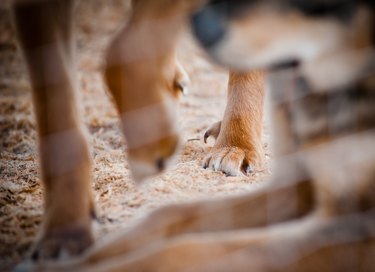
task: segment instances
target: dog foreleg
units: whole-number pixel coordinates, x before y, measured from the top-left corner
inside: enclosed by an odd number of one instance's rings
[[[56,0],[52,1],[15,1],[13,5],[14,18],[22,51],[26,60],[30,76],[39,137],[41,169],[45,192],[45,215],[42,233],[32,255],[33,259],[41,259],[56,258],[62,255],[74,255],[80,253],[92,243],[91,224],[92,202],[90,188],[90,162],[88,150],[80,125],[75,102],[75,79],[72,32],[71,28],[73,1]]]

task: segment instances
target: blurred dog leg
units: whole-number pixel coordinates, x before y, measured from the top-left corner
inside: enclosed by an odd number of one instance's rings
[[[374,235],[375,224],[373,212],[363,214],[332,218],[321,217],[317,214],[312,214],[305,218],[271,226],[267,228],[235,230],[231,230],[219,232],[187,234],[169,238],[125,255],[112,256],[94,264],[82,263],[69,266],[47,265],[38,267],[39,271],[113,271],[271,271],[372,271],[375,266],[372,256],[375,244]],[[342,256],[349,256],[343,259]]]
[[[368,238],[374,235],[374,213],[357,216],[357,215],[340,218],[324,219],[314,215],[304,219],[257,230],[232,231],[216,233],[208,233],[181,236],[177,238],[167,240],[144,251],[136,252],[126,258],[110,260],[97,266],[96,271],[213,271],[347,271],[372,271],[375,266],[371,253],[374,249],[375,243],[374,238]],[[339,231],[340,235],[336,235]]]
[[[186,73],[176,59],[176,48],[179,36],[189,14],[182,1],[171,2],[165,1],[138,0],[133,2],[133,12],[127,24],[114,39],[108,50],[105,77],[109,90],[113,96],[121,118],[123,131],[128,145],[129,165],[135,180],[140,181],[165,169],[169,164],[179,145],[178,129],[176,119],[179,95],[187,88],[188,78]]]
[[[80,253],[92,243],[91,226],[91,218],[93,210],[90,188],[90,160],[87,146],[81,129],[75,101],[75,72],[71,25],[72,19],[73,1],[55,0],[57,1],[15,1],[13,5],[14,18],[18,33],[20,44],[26,60],[30,76],[39,135],[41,169],[45,192],[45,213],[43,229],[32,255],[32,259],[42,259],[57,258],[64,255],[74,255]]]
[[[145,220],[134,226],[128,231],[121,233],[115,235],[97,243],[79,262],[82,263],[98,263],[107,259],[123,255],[160,242],[165,239],[188,233],[216,232],[230,230],[236,230],[248,228],[265,226],[297,218],[307,214],[314,208],[315,203],[312,185],[310,181],[300,181],[293,184],[289,184],[282,186],[274,182],[262,189],[240,196],[225,199],[209,200],[185,204],[172,205],[161,208],[151,213]],[[277,209],[282,206],[282,210]]]

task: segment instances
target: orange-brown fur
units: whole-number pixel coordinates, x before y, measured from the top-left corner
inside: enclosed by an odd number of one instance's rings
[[[74,53],[71,41],[71,22],[69,18],[74,4],[70,1],[62,1],[52,2],[48,1],[35,5],[30,5],[26,3],[15,4],[14,12],[20,40],[30,73],[39,134],[39,140],[42,174],[45,190],[45,209],[46,217],[44,221],[43,233],[37,245],[39,257],[50,257],[56,255],[61,247],[74,254],[80,252],[92,243],[90,226],[93,207],[90,191],[90,161],[88,150],[77,113],[77,108],[75,102],[75,83],[73,69]],[[47,31],[34,31],[45,26],[49,26]],[[62,144],[68,147],[62,150],[59,148]],[[58,43],[65,46],[62,51]],[[42,54],[48,54],[46,59]],[[59,12],[54,12],[56,8]]]
[[[94,211],[90,189],[90,158],[75,99],[76,93],[75,65],[73,36],[71,28],[74,1],[57,0],[53,1],[24,1],[20,0],[13,3],[14,19],[20,42],[29,69],[38,126],[42,174],[45,191],[45,216],[43,230],[34,250],[33,258],[55,258],[63,251],[73,255],[81,252],[92,243],[91,222]],[[176,5],[168,5],[169,1],[137,1],[129,23],[113,42],[109,50],[106,77],[120,113],[133,110],[149,104],[160,104],[166,98],[162,95],[170,95],[174,100],[182,73],[176,65],[174,49],[178,34],[184,17],[174,13]],[[168,158],[174,153],[177,145],[177,137],[174,131],[166,131],[165,139],[157,139],[157,144],[151,143],[130,151],[143,158],[152,158],[152,154]],[[132,44],[136,39],[137,33],[125,33],[129,30],[137,29],[138,24],[162,18],[169,24],[160,26],[153,23],[154,29],[147,28],[147,33],[141,33],[150,39],[146,50],[151,57],[128,62],[122,58],[121,49],[132,55],[137,55],[138,44]],[[167,126],[174,121],[164,117]],[[126,82],[126,87],[115,85]],[[162,104],[158,109],[163,110]],[[122,48],[118,47],[120,41]]]
[[[330,89],[314,89],[300,84],[296,68],[271,75],[269,82],[271,95],[273,122],[276,137],[274,142],[276,161],[272,182],[259,190],[239,196],[224,199],[206,200],[192,203],[167,206],[156,210],[133,228],[97,244],[81,258],[59,265],[34,266],[33,269],[61,271],[79,270],[86,271],[192,271],[375,271],[375,262],[372,257],[375,249],[375,155],[374,82],[373,58],[359,65],[365,74],[353,74],[349,85],[341,84]],[[333,61],[333,67],[340,73],[342,68]],[[315,24],[324,24],[324,20],[316,19]],[[341,76],[343,83],[347,80],[345,72]],[[348,25],[342,23],[343,32]],[[315,70],[326,68],[318,65]],[[373,45],[368,44],[374,54]],[[213,131],[220,129],[217,124]]]
[[[42,179],[45,187],[45,217],[41,235],[33,250],[33,258],[38,259],[56,258],[63,252],[73,255],[80,253],[92,243],[91,222],[95,212],[90,190],[90,157],[77,107],[74,48],[74,36],[71,29],[74,0],[46,0],[36,1],[18,0],[13,3],[14,20],[18,33],[21,48],[24,54],[30,75],[39,134]],[[123,122],[123,132],[128,141],[129,159],[153,167],[151,173],[139,174],[143,169],[132,169],[135,178],[141,179],[165,168],[165,162],[175,153],[179,143],[173,112],[179,93],[186,83],[186,76],[176,61],[175,48],[179,35],[188,15],[204,1],[170,1],[139,0],[133,2],[133,12],[127,24],[117,35],[109,47],[106,59],[105,78]],[[228,88],[228,104],[219,135],[212,156],[221,157],[220,153],[227,156],[218,169],[227,172],[227,165],[237,164],[228,174],[239,174],[244,165],[255,165],[261,157],[261,139],[263,90],[261,73],[242,74],[238,73],[231,73]],[[131,125],[141,122],[145,125],[137,130]],[[134,131],[145,131],[143,135],[134,135]],[[230,154],[222,153],[229,148]],[[131,115],[134,120],[126,120]],[[141,140],[133,143],[133,139]],[[235,147],[238,152],[232,152]]]
[[[215,170],[220,170],[229,175],[238,175],[244,173],[252,167],[257,166],[261,163],[263,155],[262,140],[262,130],[264,95],[264,80],[263,72],[259,71],[254,71],[246,73],[231,72],[229,76],[227,104],[222,122],[216,124],[206,133],[205,138],[213,135],[216,139],[213,149],[205,159],[205,167],[209,167]]]

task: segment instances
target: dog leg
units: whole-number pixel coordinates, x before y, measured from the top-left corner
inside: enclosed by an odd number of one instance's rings
[[[72,18],[73,1],[53,0],[42,1],[15,1],[13,7],[14,17],[22,50],[26,59],[31,81],[34,104],[38,128],[42,177],[45,193],[45,214],[43,227],[39,240],[35,245],[32,255],[32,259],[41,259],[58,258],[62,256],[79,254],[92,243],[91,226],[91,219],[93,211],[90,184],[90,161],[88,149],[81,129],[75,102],[75,80],[71,24]]]
[[[314,206],[313,194],[310,181],[296,183],[292,186],[280,187],[274,184],[256,192],[239,197],[235,197],[224,200],[223,199],[184,204],[166,206],[159,209],[150,214],[146,219],[132,227],[129,231],[118,233],[104,240],[98,242],[80,258],[64,264],[62,268],[72,271],[81,270],[88,266],[89,272],[92,267],[111,260],[122,259],[125,255],[132,256],[133,252],[146,252],[150,249],[157,248],[162,251],[159,246],[185,235],[220,236],[223,232],[235,230],[241,232],[249,228],[266,226],[301,217],[311,211]],[[48,268],[57,272],[58,267]],[[203,249],[205,244],[199,244]],[[295,200],[291,206],[291,199]],[[38,266],[36,270],[43,269]],[[278,209],[282,206],[282,210]]]
[[[110,91],[113,96],[121,118],[123,131],[127,141],[129,165],[135,180],[141,180],[164,170],[170,164],[170,159],[175,152],[179,144],[178,131],[176,118],[178,105],[177,99],[180,93],[186,90],[188,76],[176,60],[176,47],[180,33],[189,13],[183,1],[168,1],[138,0],[133,2],[133,13],[127,25],[122,29],[109,47],[105,72],[105,78]]]
[[[211,135],[217,137],[215,145],[208,156],[204,159],[204,167],[217,171],[221,171],[230,176],[236,176],[246,174],[261,163],[262,159],[262,129],[264,90],[263,73],[259,71],[245,73],[230,73],[228,87],[228,100],[222,123],[216,123],[208,130],[204,136],[205,140]]]
[[[126,258],[110,260],[97,266],[98,271],[214,271],[372,271],[375,267],[375,263],[371,255],[375,247],[375,227],[374,214],[369,215],[356,215],[345,218],[322,219],[317,216],[311,216],[305,219],[258,230],[231,231],[218,233],[186,235],[168,240],[162,243],[130,255]]]
[[[82,263],[58,266],[50,266],[38,267],[39,271],[129,271],[248,271],[372,271],[375,267],[375,263],[372,257],[375,247],[375,228],[374,211],[366,213],[354,214],[349,216],[334,218],[328,218],[313,214],[303,219],[275,225],[266,228],[222,231],[215,233],[201,233],[187,234],[169,238],[143,248],[130,254],[104,259],[94,264]]]
[[[94,263],[104,259],[126,254],[139,248],[156,243],[168,237],[172,237],[186,233],[209,232],[215,232],[233,229],[241,229],[264,226],[300,217],[311,211],[315,204],[312,185],[310,181],[302,181],[295,184],[290,184],[286,186],[281,186],[275,183],[256,192],[223,200],[223,199],[204,201],[193,203],[165,206],[151,213],[145,220],[134,226],[128,231],[116,235],[96,244],[93,249],[84,256],[82,260],[89,263]]]

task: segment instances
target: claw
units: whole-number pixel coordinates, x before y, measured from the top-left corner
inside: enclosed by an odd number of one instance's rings
[[[219,121],[215,123],[208,128],[204,135],[204,143],[206,144],[209,137],[212,136],[213,136],[216,140],[219,134],[221,129],[221,121]]]
[[[39,259],[39,251],[36,250],[32,252],[31,255],[30,259],[35,262]]]
[[[93,239],[90,228],[84,225],[65,229],[54,230],[43,236],[33,247],[30,252],[29,259],[34,263],[47,260],[63,260],[80,254],[84,251],[93,243]]]
[[[188,91],[188,86],[190,83],[190,79],[187,73],[181,64],[177,61],[176,66],[177,64],[175,80],[174,85],[175,85],[174,87],[178,90],[185,96],[188,94],[189,90]]]
[[[204,143],[207,144],[207,140],[210,136],[209,132],[207,130],[204,135]]]
[[[209,167],[210,158],[206,158],[204,159],[203,168],[206,169]]]
[[[249,164],[245,165],[244,164],[243,171],[245,175],[248,175],[254,172],[253,166]]]

